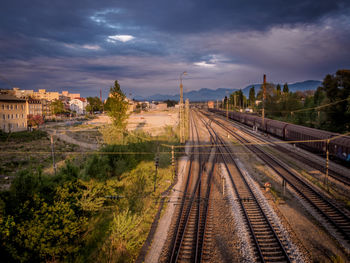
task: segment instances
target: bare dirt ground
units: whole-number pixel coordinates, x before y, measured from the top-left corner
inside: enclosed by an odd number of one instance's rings
[[[138,114],[133,114],[129,116],[127,128],[129,130],[142,130],[145,132],[155,136],[162,132],[162,129],[168,126],[174,127],[178,122],[178,110],[171,109],[166,111],[154,111],[146,112]]]
[[[78,145],[84,149],[97,150],[103,143],[103,138],[99,129],[111,124],[112,122],[109,116],[105,114],[101,114],[96,116],[94,119],[82,122],[80,122],[77,126],[75,121],[69,121],[51,124],[47,125],[45,128],[48,132],[69,143]],[[138,114],[134,113],[130,115],[127,121],[127,130],[132,131],[143,131],[153,136],[160,135],[165,127],[169,127],[174,128],[178,121],[178,110],[171,109],[164,111],[153,111],[140,113]]]

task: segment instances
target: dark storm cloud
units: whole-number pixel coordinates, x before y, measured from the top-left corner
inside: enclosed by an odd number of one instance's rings
[[[246,84],[258,81],[263,73],[267,73],[277,81],[293,81],[314,78],[320,79],[327,73],[331,73],[340,67],[348,67],[350,59],[348,48],[350,41],[349,7],[350,1],[341,0],[333,1],[283,1],[271,0],[267,1],[227,0],[216,1],[204,0],[179,0],[175,1],[153,0],[148,1],[142,0],[98,1],[94,0],[54,1],[41,0],[25,1],[2,1],[0,12],[0,73],[22,88],[70,89],[77,92],[84,92],[88,95],[93,94],[101,87],[109,87],[115,79],[120,80],[126,89],[134,93],[139,92],[145,94],[155,92],[167,93],[178,85],[178,72],[188,71],[192,74],[187,80],[189,89],[229,87],[241,88]]]

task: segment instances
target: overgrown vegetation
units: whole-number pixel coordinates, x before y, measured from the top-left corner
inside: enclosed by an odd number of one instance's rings
[[[9,142],[14,141],[18,143],[25,142],[29,142],[31,141],[40,139],[47,136],[47,133],[43,131],[39,130],[35,130],[31,132],[25,131],[10,133],[5,133],[1,131],[0,132],[0,142]]]
[[[169,128],[163,136],[154,138],[142,133],[134,134],[125,134],[121,143],[112,145],[107,145],[98,153],[86,158],[86,162],[77,165],[72,162],[67,162],[65,166],[58,171],[57,175],[45,175],[40,169],[36,171],[24,170],[18,173],[9,191],[0,192],[0,254],[5,262],[35,262],[52,261],[75,262],[130,262],[135,259],[141,246],[146,238],[158,206],[160,195],[170,184],[172,180],[170,161],[170,154],[168,148],[161,147],[161,142],[175,143],[177,139]],[[154,156],[160,146],[160,167],[158,171],[157,190],[153,192],[154,178]]]

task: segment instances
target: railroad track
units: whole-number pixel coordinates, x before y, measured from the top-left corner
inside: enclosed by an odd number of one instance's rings
[[[305,156],[304,156],[293,151],[290,151],[284,147],[275,143],[271,141],[268,141],[272,147],[279,151],[292,157],[297,160],[302,161],[300,162],[305,162]],[[330,167],[328,169],[328,176],[329,176],[347,186],[350,186],[350,178],[336,171]],[[316,161],[311,160],[313,159],[308,159],[307,165],[323,173],[325,173],[325,165],[323,165]],[[244,132],[248,133],[251,136],[261,140],[258,135],[246,128],[247,126],[241,123],[238,123],[234,122],[234,124],[239,126],[240,127],[244,127]]]
[[[279,230],[276,230],[273,222],[269,218],[267,214],[265,213],[254,192],[239,168],[235,160],[234,155],[229,147],[225,146],[225,143],[210,125],[203,120],[202,120],[216,143],[218,150],[221,154],[222,159],[228,173],[230,179],[233,186],[245,220],[246,221],[251,238],[251,243],[255,245],[254,248],[256,259],[260,262],[291,262],[291,258],[286,247],[288,246],[287,242],[283,238],[279,236]]]
[[[208,255],[204,246],[205,244],[207,226],[207,221],[210,203],[211,180],[214,166],[213,165],[209,172],[204,169],[205,165],[205,161],[201,155],[199,154],[202,149],[198,147],[193,147],[193,153],[191,154],[190,167],[184,191],[171,245],[168,262],[201,262],[202,258]],[[194,145],[198,144],[199,136],[197,128],[195,124],[195,120],[191,116],[191,132]]]
[[[214,120],[213,121],[224,129],[252,152],[254,153],[279,175],[282,179],[286,181],[301,198],[316,211],[317,215],[324,219],[336,232],[344,242],[341,242],[347,250],[350,248],[350,220],[348,216],[324,196],[322,195],[308,183],[302,179],[296,174],[289,169],[286,165],[282,163],[273,156],[255,145],[249,144],[250,141],[239,135],[221,123]],[[334,237],[339,240],[338,236]]]

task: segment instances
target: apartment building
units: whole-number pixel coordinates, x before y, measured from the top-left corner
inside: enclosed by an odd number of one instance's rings
[[[10,94],[0,94],[0,129],[5,132],[11,132],[22,131],[27,129],[27,115],[26,100],[22,99]]]
[[[31,98],[27,100],[26,99],[26,103],[27,115],[31,115],[35,116],[38,115],[43,116],[43,108],[42,101],[37,99],[31,99]]]

